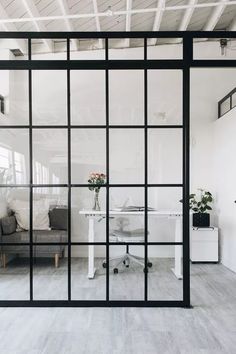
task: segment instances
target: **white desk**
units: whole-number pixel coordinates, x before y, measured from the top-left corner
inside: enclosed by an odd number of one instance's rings
[[[173,219],[175,220],[175,242],[182,242],[182,212],[162,211],[148,211],[148,216]],[[102,217],[106,217],[106,211],[104,210],[99,211],[87,210],[80,210],[79,214],[83,215],[89,220],[88,237],[88,242],[94,243],[95,237],[95,221],[98,221]],[[172,270],[178,279],[182,279],[182,247],[178,246],[175,246],[175,266]],[[90,245],[88,248],[88,278],[90,279],[94,278],[96,270],[94,266],[94,245]],[[109,210],[109,216],[143,216],[145,212],[141,211],[129,211],[125,212],[121,211]]]

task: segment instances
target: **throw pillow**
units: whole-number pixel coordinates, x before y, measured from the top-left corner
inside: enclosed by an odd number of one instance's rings
[[[2,231],[3,235],[9,235],[15,233],[16,231],[17,224],[15,216],[5,216],[7,217],[3,217],[1,220]]]
[[[50,226],[52,229],[63,230],[67,230],[68,218],[68,212],[67,208],[62,208],[56,207],[58,208],[54,208],[49,211]]]
[[[33,229],[36,230],[48,230],[50,229],[49,222],[49,218],[48,214],[49,210],[49,204],[47,200],[43,199],[40,199],[33,202]],[[25,230],[29,230],[29,203],[28,201],[20,200],[13,200],[10,206],[13,211],[14,211],[17,222],[20,228]]]

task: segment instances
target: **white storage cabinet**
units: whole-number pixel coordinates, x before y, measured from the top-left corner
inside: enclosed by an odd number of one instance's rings
[[[213,262],[215,263],[219,261],[219,251],[218,232],[218,228],[215,227],[203,228],[192,227],[190,234],[190,258],[192,262]]]

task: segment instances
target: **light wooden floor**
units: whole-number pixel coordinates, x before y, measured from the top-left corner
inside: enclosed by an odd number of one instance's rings
[[[135,354],[168,354],[216,354],[220,353],[231,354],[236,354],[236,275],[221,265],[191,265],[191,288],[193,309],[163,308],[24,308],[0,308],[0,354],[37,354],[42,353],[55,354],[78,354],[83,353],[90,354],[116,354],[120,353]],[[153,281],[152,289],[157,295],[163,292],[170,295],[173,291],[177,295],[178,286],[167,269],[172,262],[167,260],[166,264],[162,263],[162,270],[159,274],[159,292],[157,272],[158,264],[154,265],[152,272]],[[60,268],[61,275],[56,274],[50,266],[41,263],[37,265],[37,275],[44,283],[44,289],[52,289],[50,284],[45,282],[51,268],[51,277],[60,291],[60,281],[56,281],[59,276],[63,278],[64,266]],[[20,277],[19,272],[27,273],[26,266],[19,261],[8,267],[8,274],[1,269],[0,276],[0,283],[6,282],[5,289],[9,294],[10,279],[14,274]],[[127,271],[115,278],[116,283],[112,285],[114,295],[124,296],[121,287],[123,277],[126,284]],[[103,270],[99,271],[96,287],[89,293],[99,297],[103,293],[97,290],[102,283]],[[138,282],[137,271],[135,267],[130,273],[130,281],[135,285],[134,281]],[[74,292],[76,296],[83,283],[83,273],[81,269],[81,278],[75,278],[81,285],[75,286]],[[16,288],[12,284],[12,291],[25,287],[21,278]],[[73,267],[75,274],[78,265],[75,259]],[[171,281],[171,285],[166,289],[166,280]],[[85,282],[83,294],[89,289]],[[0,293],[2,298],[4,289],[0,287]],[[91,289],[95,286],[90,281]]]

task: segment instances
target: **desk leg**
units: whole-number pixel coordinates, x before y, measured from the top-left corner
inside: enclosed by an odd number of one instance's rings
[[[95,270],[94,263],[94,245],[89,245],[88,248],[88,277],[89,279],[93,279],[94,278],[96,269]],[[94,220],[93,218],[89,218],[89,225],[88,238],[88,242],[94,242]]]
[[[182,279],[182,247],[180,246],[175,246],[175,265],[173,269],[172,270],[177,278],[180,279]],[[175,242],[182,242],[182,219],[180,218],[176,218],[175,231]]]

